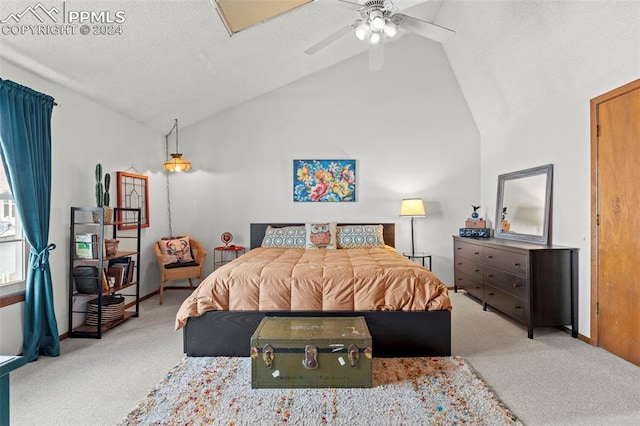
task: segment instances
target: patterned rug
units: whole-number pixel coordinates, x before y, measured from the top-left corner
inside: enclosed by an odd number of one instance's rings
[[[382,425],[518,425],[522,424],[495,396],[464,359],[456,357],[410,358],[373,358],[373,387],[365,389],[251,389],[251,358],[207,357],[201,358],[186,358],[169,372],[164,379],[120,424],[125,425],[195,425],[205,424],[226,425],[323,425],[371,424]]]

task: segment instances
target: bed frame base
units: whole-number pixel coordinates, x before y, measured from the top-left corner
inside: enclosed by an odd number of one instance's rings
[[[213,311],[200,316],[190,318],[183,330],[184,353],[188,356],[235,356],[246,357],[250,355],[250,338],[264,316],[364,316],[373,340],[373,352],[375,357],[406,357],[451,356],[451,312],[447,311],[400,312],[396,311],[338,312],[297,312]]]

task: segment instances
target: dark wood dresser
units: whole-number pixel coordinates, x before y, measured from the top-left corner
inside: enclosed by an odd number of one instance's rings
[[[578,248],[540,245],[503,239],[462,237],[454,236],[454,291],[462,289],[472,296],[482,301],[484,310],[490,306],[526,325],[529,338],[533,338],[533,329],[537,326],[552,326],[563,327],[570,324],[572,337],[578,337],[578,308],[577,304],[578,276]]]

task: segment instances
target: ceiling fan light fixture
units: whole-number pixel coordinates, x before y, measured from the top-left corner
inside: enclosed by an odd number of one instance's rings
[[[384,29],[386,21],[385,20],[383,13],[381,11],[375,10],[370,13],[369,18],[370,23],[372,31],[381,31]]]
[[[375,45],[379,44],[382,40],[382,36],[380,32],[371,32],[370,36],[369,37],[369,42],[371,45]]]
[[[387,21],[384,27],[384,31],[385,35],[389,38],[393,38],[397,33],[397,25],[393,22],[389,20],[390,21]]]
[[[370,28],[369,24],[365,21],[366,22],[362,22],[356,29],[355,32],[356,36],[359,40],[364,41],[369,34],[370,32]]]

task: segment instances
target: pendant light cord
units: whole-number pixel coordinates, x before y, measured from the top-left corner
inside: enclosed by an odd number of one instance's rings
[[[178,131],[179,133],[178,126],[178,120],[176,117],[174,127],[175,128],[176,140],[176,153],[180,153],[178,145]]]
[[[172,222],[171,205],[170,186],[169,177],[169,173],[165,173],[166,177],[167,204],[168,216],[169,237],[173,237],[172,228]],[[168,141],[169,134],[165,136],[165,140],[166,156],[168,158],[169,154]]]

